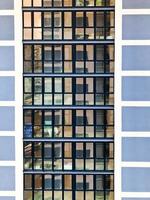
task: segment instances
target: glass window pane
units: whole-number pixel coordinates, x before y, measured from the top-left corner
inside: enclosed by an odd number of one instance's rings
[[[103,45],[96,45],[96,60],[104,60],[104,49]]]
[[[76,190],[83,190],[84,184],[83,179],[83,175],[76,175]]]
[[[109,125],[113,125],[114,124],[113,120],[114,121],[113,117],[114,119],[114,115],[113,110],[108,110],[106,115],[108,116],[106,116],[107,120],[107,124]]]
[[[27,158],[33,157],[32,156],[32,143],[30,142],[24,142],[24,157]],[[28,176],[27,175],[27,177],[28,177]]]
[[[34,45],[34,60],[41,60],[42,56],[42,46],[40,45]]]
[[[104,78],[96,78],[96,93],[104,93],[104,87],[105,81],[104,83]]]
[[[34,12],[34,27],[41,27],[41,12]]]
[[[72,29],[70,28],[64,28],[64,39],[69,39],[67,40],[72,39]]]
[[[86,199],[84,200],[94,200],[94,192],[86,192]],[[97,199],[96,198],[96,200],[97,200]]]
[[[114,60],[114,46],[110,45],[106,46],[106,56],[105,56],[107,60]]]
[[[24,40],[31,40],[32,38],[32,30],[29,28],[24,28],[24,35],[23,36]]]
[[[44,200],[51,200],[52,198],[52,191],[44,191]]]
[[[83,158],[84,151],[83,147],[83,143],[76,143],[76,158]]]
[[[72,110],[65,110],[64,113],[64,121],[65,125],[72,125]]]
[[[84,114],[83,110],[76,110],[76,125],[84,125]]]
[[[32,200],[32,191],[24,191],[24,200]]]
[[[32,46],[30,45],[24,45],[24,59],[27,60],[32,60]]]
[[[84,89],[83,78],[76,78],[76,93],[82,93],[80,94],[84,93]]]
[[[76,12],[76,27],[83,27],[84,25],[84,23],[83,12]]]
[[[64,73],[72,73],[72,62],[64,62]]]
[[[103,125],[104,123],[104,110],[96,110],[96,124],[99,125]]]
[[[94,123],[94,115],[93,110],[86,110],[86,115],[85,122],[86,120],[86,125],[93,125]]]
[[[32,111],[30,110],[24,110],[24,124],[27,125],[31,125],[32,123]]]
[[[76,45],[76,60],[84,60],[84,50],[83,47],[84,49],[83,45]]]
[[[33,31],[33,39],[38,40],[42,39],[42,28],[34,28]]]
[[[108,6],[114,6],[115,4],[115,0],[108,0],[107,3]]]
[[[94,46],[92,45],[86,45],[86,60],[93,60],[94,58]]]
[[[24,27],[31,27],[31,12],[24,12]]]
[[[55,78],[55,92],[59,92],[57,93],[62,92],[62,78]]]
[[[33,6],[37,7],[36,6],[38,7],[42,5],[42,0],[33,0]]]
[[[96,143],[96,158],[104,158],[104,144],[102,143]]]
[[[70,12],[64,12],[64,26],[67,27],[71,27],[72,25],[72,13]]]
[[[71,93],[72,91],[72,78],[64,78],[65,84],[65,89],[64,87],[65,93]]]
[[[45,46],[44,47],[44,60],[48,60],[46,61],[51,60],[52,60],[52,46],[47,46],[49,45]]]
[[[92,27],[94,24],[94,17],[93,19],[94,13],[92,12],[86,12],[86,27]]]
[[[114,192],[106,192],[106,200],[114,200]]]
[[[44,158],[51,158],[52,156],[52,144],[47,142],[45,142],[44,145]]]
[[[23,6],[28,7],[29,7],[33,4],[31,4],[31,0],[23,0]]]
[[[43,0],[43,6],[46,7],[51,7],[52,5],[52,0]]]
[[[27,93],[31,93],[32,91],[32,78],[24,78],[24,92]]]
[[[25,189],[32,189],[32,175],[25,175]]]
[[[44,185],[45,189],[52,189],[52,175],[45,175],[44,178]],[[45,199],[45,198],[44,197],[44,199]]]
[[[72,5],[72,0],[64,0],[64,6],[69,7],[73,6]]]
[[[56,61],[62,60],[62,46],[58,45],[54,47],[54,60],[58,60]]]
[[[72,143],[65,143],[64,146],[64,157],[67,158],[71,158],[72,156]]]
[[[86,175],[86,190],[93,190],[94,186],[93,175]]]
[[[77,6],[84,6],[84,0],[77,0],[75,1],[76,5]]]
[[[62,175],[55,175],[54,178],[54,189],[62,189]]]
[[[94,6],[94,0],[86,0],[86,6]],[[99,0],[95,0],[97,1]],[[101,1],[102,0],[100,0],[100,1]]]
[[[96,190],[104,190],[104,179],[103,175],[96,175]]]
[[[34,181],[35,189],[42,189],[42,175],[34,175]]]
[[[34,81],[34,92],[37,93],[41,93],[42,91],[42,78],[35,78]]]
[[[64,191],[64,200],[72,200],[72,192],[70,191]]]
[[[34,124],[37,125],[41,125],[42,123],[42,112],[39,110],[35,110],[34,113]]]
[[[51,18],[52,13],[48,12],[44,12],[44,27],[51,27],[52,23],[52,16]]]
[[[64,175],[64,189],[67,190],[71,190],[72,188],[72,176],[70,175]]]
[[[113,176],[111,175],[106,175],[105,178],[105,189],[108,190],[113,190],[114,189],[114,185]]]
[[[54,0],[53,3],[54,7],[58,7],[62,6],[62,0]]]
[[[42,146],[41,142],[35,142],[34,145],[34,157],[38,158],[42,157]]]
[[[66,60],[72,60],[72,46],[70,45],[66,45],[64,46],[65,48],[65,57],[64,55],[65,59]]]
[[[45,92],[52,92],[52,82],[51,78],[45,78],[45,85],[44,86]]]
[[[42,200],[42,191],[34,191],[34,199]]]
[[[104,13],[102,12],[96,12],[96,26],[99,27],[104,27]]]
[[[62,25],[62,13],[60,12],[54,12],[54,27],[61,27]],[[55,0],[54,2],[56,2]]]

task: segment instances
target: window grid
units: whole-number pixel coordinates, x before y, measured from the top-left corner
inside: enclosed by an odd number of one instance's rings
[[[62,175],[61,174],[55,175],[53,175],[48,173],[48,174],[43,175],[35,174],[34,175],[30,174],[25,174],[24,179],[24,194],[26,198],[31,195],[32,195],[32,199],[54,199],[75,200],[81,200],[79,199],[86,200],[109,199],[112,199],[113,195],[114,186],[113,185],[113,175],[79,175],[81,174],[71,175],[66,174]],[[90,197],[87,196],[90,195]]]
[[[113,138],[114,127],[113,116],[113,110],[24,110],[24,138]]]
[[[24,45],[24,73],[32,73],[65,74],[90,74],[113,73],[114,71],[114,45],[92,45],[82,45],[84,44],[74,45],[69,44],[67,45]]]
[[[24,114],[23,118],[24,128],[23,127],[24,139],[24,200],[114,200],[113,174],[114,172],[114,151],[113,147],[114,129],[113,89],[114,63],[114,0],[23,0],[23,33],[24,37],[23,41],[24,63]]]
[[[23,0],[23,6],[24,8],[29,7],[37,7],[35,8],[43,7],[47,7],[45,8],[50,7],[48,8],[53,7],[59,8],[64,7],[77,7],[81,8],[90,7],[100,7],[113,6],[114,8],[115,1],[113,0],[80,0],[82,1],[76,0],[56,0],[58,1],[54,0],[37,0],[39,1],[35,0]]]
[[[113,78],[90,78],[92,77],[86,78],[81,77],[79,78],[69,78],[67,77],[63,78],[59,77],[55,78],[47,77],[42,78],[40,77],[24,77],[24,105],[28,106],[29,105],[47,105],[51,106],[56,105],[62,105],[73,106],[71,105],[79,106],[84,105],[89,106],[98,105],[96,106],[105,105],[113,105],[114,92],[113,91]],[[100,84],[102,85],[100,88]]]
[[[86,171],[111,171],[114,169],[113,164],[113,143],[106,143],[98,142],[94,143],[90,142],[38,142],[24,142],[24,170],[27,171],[32,171],[30,170],[39,171]]]
[[[24,40],[41,40],[45,41],[50,40],[78,40],[76,41],[85,40],[114,40],[114,11],[71,11],[73,12],[66,11],[56,11],[46,12],[27,11],[29,12],[24,11],[23,14],[24,24],[23,22],[24,30]],[[67,22],[68,24],[68,17],[72,18],[71,19],[70,24],[66,25]],[[69,12],[70,16],[67,15]]]

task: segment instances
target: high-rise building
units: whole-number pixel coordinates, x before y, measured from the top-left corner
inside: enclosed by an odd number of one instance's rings
[[[21,0],[0,0],[0,127],[0,200],[150,200],[150,186],[149,182],[150,176],[150,139],[149,135],[150,129],[150,48],[150,0]]]

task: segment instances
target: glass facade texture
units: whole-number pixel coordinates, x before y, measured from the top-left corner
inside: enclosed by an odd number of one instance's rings
[[[23,0],[23,88],[23,116],[24,124],[23,130],[24,176],[24,200],[114,200],[114,0]]]

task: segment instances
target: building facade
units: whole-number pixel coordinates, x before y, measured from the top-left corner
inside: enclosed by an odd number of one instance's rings
[[[113,183],[113,95],[114,43],[114,7],[113,2],[89,1],[72,1],[68,0],[60,1],[34,1],[23,1],[23,32],[24,68],[24,108],[23,112],[24,118],[24,199],[29,200],[29,199],[78,200],[113,199],[114,192]]]
[[[150,0],[144,0],[93,0],[22,0],[6,0],[0,2],[0,116],[0,200],[146,200],[150,199],[150,186],[149,182],[150,170],[149,157],[150,143],[149,135],[150,127],[150,97],[149,93],[150,77],[149,71],[150,67],[150,31],[149,27],[150,23]]]

